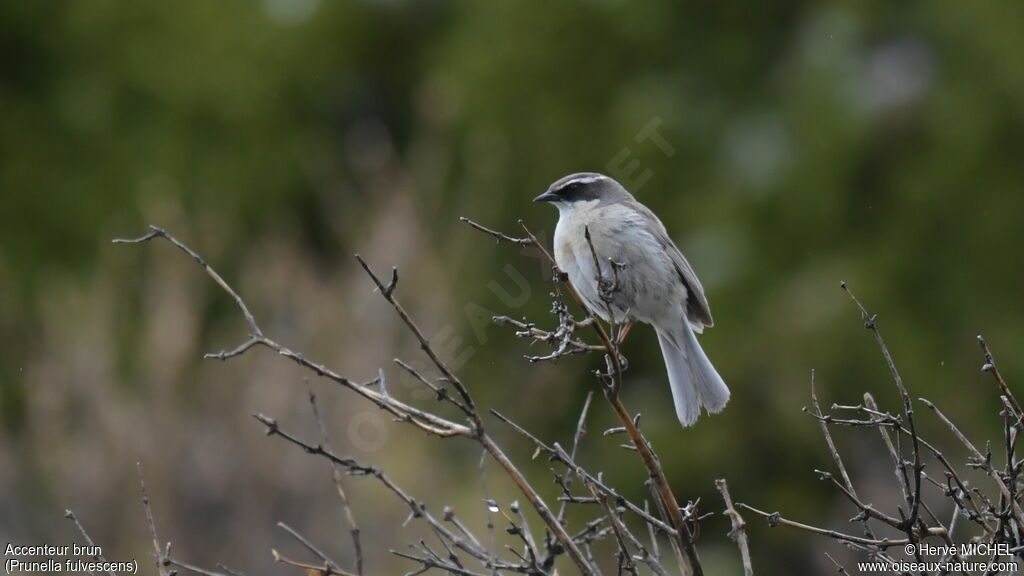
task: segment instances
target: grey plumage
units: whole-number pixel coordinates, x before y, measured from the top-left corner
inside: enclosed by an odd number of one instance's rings
[[[695,334],[714,324],[702,287],[694,271],[670,238],[664,226],[654,213],[640,203],[615,180],[597,173],[578,173],[561,178],[534,200],[549,202],[557,207],[560,215],[554,237],[554,257],[559,268],[567,274],[589,309],[604,320],[645,322],[655,327],[664,358],[679,421],[686,427],[695,423],[702,407],[710,413],[722,411],[731,393],[698,344]],[[587,230],[597,254],[602,278],[609,280],[618,276],[618,286],[603,300],[598,284],[598,273],[585,234]]]

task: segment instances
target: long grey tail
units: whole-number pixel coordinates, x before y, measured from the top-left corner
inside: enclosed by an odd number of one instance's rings
[[[693,425],[699,417],[701,407],[711,414],[720,412],[726,405],[730,397],[730,391],[701,348],[689,323],[684,320],[682,330],[671,336],[659,329],[658,335],[672,391],[678,419],[684,427]]]

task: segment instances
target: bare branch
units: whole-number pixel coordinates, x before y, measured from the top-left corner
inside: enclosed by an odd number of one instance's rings
[[[737,503],[736,506],[743,508],[763,517],[768,521],[769,526],[774,527],[781,525],[787,526],[839,540],[867,547],[873,547],[884,549],[896,546],[904,546],[912,541],[908,539],[891,539],[883,538],[877,539],[863,538],[786,519],[777,512],[769,513],[758,509],[744,503]],[[941,535],[937,529],[931,529],[926,535],[937,536]]]
[[[207,569],[182,561],[166,556],[165,561],[168,565],[175,566],[203,576],[230,576],[228,574]]]
[[[499,243],[504,241],[505,242],[526,246],[535,244],[535,240],[532,238],[516,238],[494,230],[484,226],[466,217],[461,217],[458,219],[476,229],[494,237]]]
[[[325,569],[329,570],[335,574],[344,574],[340,570],[338,563],[330,559],[326,554],[300,533],[296,530],[283,522],[278,522],[277,526],[286,531],[307,549],[323,561]]]
[[[739,548],[744,569],[744,576],[753,576],[753,571],[751,558],[749,550],[748,538],[746,532],[746,524],[743,518],[735,508],[725,479],[717,479],[715,482],[716,487],[720,493],[726,506],[725,513],[730,518],[731,528],[729,535],[737,544]]]
[[[537,448],[549,454],[551,458],[564,464],[573,471],[576,476],[597,487],[600,491],[621,503],[645,521],[655,526],[670,536],[676,536],[674,528],[650,514],[643,508],[630,501],[617,491],[603,482],[600,478],[595,476],[588,472],[581,466],[558,444],[548,445],[502,414],[492,409],[492,413],[519,433],[532,441]],[[597,503],[597,500],[570,496],[568,500],[562,500],[574,503]]]
[[[200,255],[168,233],[163,229],[156,226],[149,225],[151,232],[141,237],[133,239],[114,239],[112,243],[143,243],[158,237],[165,239],[195,260],[214,281],[226,292],[232,297],[242,312],[249,326],[251,334],[256,337],[262,336],[262,333],[256,322],[254,317],[242,299],[230,286]]]
[[[395,296],[400,276],[394,267],[386,284],[358,254],[357,261],[412,334],[441,375],[434,379],[397,358],[395,363],[433,393],[438,401],[455,406],[467,419],[460,423],[399,400],[388,394],[383,371],[370,382],[353,381],[265,336],[242,298],[200,255],[162,229],[154,226],[141,238],[114,240],[119,243],[141,243],[161,237],[190,257],[236,302],[249,327],[249,337],[238,346],[205,356],[226,361],[257,347],[267,348],[306,369],[356,393],[396,419],[437,437],[464,437],[482,446],[479,474],[487,513],[487,536],[479,537],[447,506],[440,519],[378,468],[335,454],[312,388],[308,397],[321,437],[315,445],[281,429],[272,417],[254,415],[267,432],[329,463],[355,553],[355,572],[342,568],[307,538],[284,523],[278,524],[321,561],[322,565],[299,562],[272,552],[276,561],[302,570],[309,576],[363,576],[362,542],[343,481],[343,475],[372,476],[409,510],[408,520],[421,518],[432,534],[393,554],[415,562],[410,576],[436,570],[455,575],[490,576],[507,573],[553,576],[557,557],[565,553],[582,575],[602,575],[594,554],[595,543],[604,540],[617,546],[618,573],[636,575],[647,569],[659,576],[667,576],[657,547],[660,534],[666,535],[683,575],[704,574],[694,543],[700,521],[711,514],[700,514],[697,502],[678,503],[651,444],[640,430],[639,415],[628,412],[619,395],[627,362],[619,348],[632,324],[617,325],[613,305],[621,264],[599,255],[586,229],[601,298],[611,320],[607,325],[593,315],[537,237],[520,221],[526,237],[516,238],[462,218],[465,223],[501,242],[537,247],[551,263],[555,278],[551,312],[558,324],[548,331],[528,321],[496,316],[494,322],[516,327],[516,336],[549,344],[550,354],[526,357],[532,362],[591,352],[601,353],[606,363],[595,374],[619,424],[604,434],[626,434],[631,441],[621,446],[640,455],[652,498],[637,505],[605,482],[601,473],[587,471],[577,459],[594,393],[587,393],[568,452],[556,442],[549,445],[496,411],[490,411],[535,445],[535,458],[543,452],[554,464],[551,471],[562,492],[556,514],[484,427],[484,422],[469,389],[443,360]],[[953,539],[955,529],[963,541],[1008,544],[1012,553],[1024,559],[1024,513],[1020,504],[1024,465],[1016,456],[1017,441],[1024,424],[1023,410],[998,369],[985,340],[977,337],[986,361],[981,369],[992,374],[1000,390],[1005,465],[995,465],[990,444],[980,449],[929,400],[920,399],[970,452],[966,468],[983,470],[998,491],[971,485],[936,446],[919,437],[912,400],[875,320],[842,282],[877,344],[902,400],[902,412],[882,412],[868,393],[860,406],[833,404],[829,414],[822,411],[812,370],[810,415],[816,420],[838,473],[816,471],[857,507],[863,534],[859,535],[809,525],[732,501],[725,479],[716,481],[747,576],[753,575],[746,525],[739,507],[765,518],[771,526],[782,525],[826,537],[883,562],[893,562],[892,549],[938,537],[951,551],[942,559],[961,561]],[[892,515],[862,501],[832,435],[831,425],[877,428],[890,459],[904,503]],[[504,509],[487,496],[485,458],[493,458],[545,524],[541,539],[517,501]],[[174,576],[173,566],[205,576],[242,576],[220,565],[222,572],[194,566],[171,557],[169,542],[162,550],[140,465],[140,489],[159,576]],[[505,542],[499,558],[492,514],[499,513],[509,522],[507,532],[518,540]],[[945,515],[928,488],[928,502],[923,498],[923,487],[934,487],[952,506],[952,516],[945,525],[935,512]],[[582,308],[586,318],[577,322],[563,298],[563,287]],[[570,531],[567,519],[569,504],[588,516]],[[930,452],[940,464],[939,472],[925,473],[922,458]],[[874,534],[876,526],[895,528],[906,536],[892,539]],[[600,344],[588,344],[577,331],[592,328]],[[67,514],[90,545],[94,544],[70,509]],[[979,527],[970,535],[958,521],[961,515]],[[909,439],[912,453],[909,462],[901,443]],[[832,556],[825,554],[841,574],[849,574]]]
[[[327,562],[322,566],[316,566],[291,560],[279,554],[277,550],[271,550],[273,557],[276,562],[288,565],[302,569],[307,575],[314,576],[358,576],[351,573],[339,569],[335,566]]]
[[[909,494],[907,502],[910,516],[906,519],[904,529],[910,538],[914,538],[913,529],[918,520],[921,500],[921,483],[923,467],[921,463],[919,441],[914,420],[914,411],[910,396],[897,369],[892,357],[877,327],[877,316],[869,314],[845,283],[841,281],[840,286],[848,295],[857,307],[860,312],[865,328],[871,331],[877,343],[899,392],[903,402],[903,410],[912,443],[913,471],[908,473],[902,459],[899,459]],[[909,488],[911,473],[914,481],[913,488]]]
[[[982,335],[978,335],[977,339],[986,360],[981,369],[992,374],[1000,389],[1002,395],[1006,397],[1012,407],[1012,409],[1018,419],[1024,419],[1024,411],[1015,396],[1009,388],[1000,371],[986,341]]]
[[[341,467],[331,460],[332,475],[340,501],[345,519],[350,529],[350,534],[356,559],[355,573],[361,576],[363,572],[363,556],[360,535],[360,530],[356,522],[350,506],[348,497],[344,488],[342,480]],[[332,450],[329,434],[321,416],[315,393],[307,380],[307,390],[312,412],[320,430],[323,444],[327,450]]]
[[[423,333],[395,298],[393,293],[398,280],[397,271],[393,270],[391,280],[386,286],[362,258],[357,255],[357,260],[375,284],[383,297],[388,301],[420,342],[420,346],[460,396],[461,402],[454,402],[469,418],[470,426],[461,425],[404,403],[388,395],[385,389],[377,391],[366,385],[355,383],[322,365],[318,364],[264,336],[257,323],[240,297],[198,254],[160,228],[151,227],[152,233],[134,240],[119,240],[119,242],[136,243],[159,237],[164,238],[196,260],[215,281],[236,300],[251,328],[251,338],[233,350],[212,355],[216,358],[225,359],[239,355],[257,345],[265,346],[321,376],[326,377],[356,392],[382,409],[428,433],[442,437],[461,436],[475,439],[494,458],[524,494],[555,536],[561,546],[570,556],[584,574],[593,574],[593,568],[562,525],[522,474],[492,439],[485,434],[483,424],[468,389],[433,349]],[[302,446],[302,441],[282,433],[272,419],[257,414],[258,419],[266,425],[268,434],[278,434]],[[337,457],[321,446],[308,445],[308,451],[327,457],[343,466],[357,466],[353,463]],[[431,525],[436,530],[440,529],[435,520]]]
[[[93,550],[102,550],[95,543],[89,535],[72,510],[68,509],[65,512],[65,517],[72,521],[84,539],[87,545]],[[94,559],[100,562],[106,563],[107,561],[101,552],[92,556]],[[107,574],[110,576],[117,576],[115,572],[107,569]]]
[[[856,492],[830,433],[825,419],[819,419],[819,426],[828,448],[846,487],[854,498],[856,498]],[[812,368],[811,375],[811,397],[816,415],[823,415],[817,397],[815,377],[815,372]]]
[[[474,433],[479,434],[483,432],[483,424],[476,413],[474,402],[467,388],[448,366],[436,353],[425,336],[409,315],[392,294],[394,285],[384,286],[380,280],[362,257],[358,253],[355,257],[361,266],[377,286],[381,294],[392,306],[419,342],[422,349],[441,372],[445,379],[454,387],[461,397],[462,404],[456,403],[470,418],[474,426]],[[397,282],[397,273],[394,273],[393,282]]]
[[[570,452],[570,458],[575,460],[579,446],[586,432],[586,419],[588,415],[593,396],[593,392],[588,392],[580,413]],[[567,472],[561,483],[564,491],[568,492],[571,488],[573,480],[573,468],[570,467]],[[565,514],[568,502],[564,499],[560,506],[558,514],[558,522],[564,523]]]
[[[837,561],[833,557],[827,553],[823,554],[835,565],[837,569],[837,573],[842,574],[849,576],[849,572]]]
[[[153,544],[155,562],[159,576],[167,576],[167,571],[156,528],[154,517],[152,511],[148,493],[145,485],[142,465],[140,461],[137,464],[137,471],[139,479],[141,497],[151,538]]]
[[[277,436],[302,449],[309,454],[322,457],[345,469],[349,474],[374,477],[410,509],[410,518],[423,518],[434,531],[439,533],[458,548],[480,560],[488,560],[492,557],[476,543],[468,541],[452,532],[426,510],[425,506],[407,493],[394,482],[379,468],[362,464],[355,459],[338,456],[321,445],[310,444],[281,429],[275,420],[261,414],[253,416],[266,427],[265,431],[268,435]]]
[[[931,402],[923,398],[918,399],[932,410],[941,421],[952,431],[954,435],[968,450],[974,458],[974,463],[988,474],[999,489],[1000,493],[1011,503],[1010,509],[1018,525],[1024,527],[1024,514],[1009,488],[1001,477],[999,473],[991,464],[990,458],[982,454],[975,446],[957,427],[948,417]]]

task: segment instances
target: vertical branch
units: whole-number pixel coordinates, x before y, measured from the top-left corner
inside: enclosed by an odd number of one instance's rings
[[[628,573],[634,576],[638,576],[636,565],[633,561],[632,555],[628,547],[627,540],[629,532],[614,509],[609,504],[606,495],[600,493],[591,485],[589,488],[595,499],[602,507],[611,525],[618,549],[617,555],[618,561],[618,574]]]
[[[493,557],[496,555],[495,526],[493,518],[492,505],[485,506],[487,522],[486,524],[487,536],[487,549]],[[489,494],[486,470],[486,464],[488,453],[485,449],[481,454],[478,467],[479,471],[482,496],[485,502],[492,502]],[[492,576],[497,576],[498,572],[496,568],[492,568]]]
[[[899,481],[902,493],[905,501],[910,501],[911,497],[910,495],[911,491],[909,477],[906,473],[906,468],[902,464],[903,460],[884,425],[879,421],[878,429],[889,454],[894,467],[894,473]],[[877,404],[870,393],[863,394],[864,405],[873,413],[878,413],[879,411]]]
[[[997,366],[995,359],[982,335],[976,337],[985,357],[986,361],[981,370],[992,374],[998,385],[1003,396],[1005,396],[1010,404],[1014,413],[1018,419],[1024,419],[1024,413],[1018,401],[1008,386]]]
[[[167,576],[167,568],[161,548],[152,511],[149,497],[144,480],[143,469],[140,461],[137,465],[137,470],[139,478],[141,498],[145,513],[148,527],[154,548],[155,562],[159,576]]]
[[[746,530],[746,524],[743,518],[735,508],[725,479],[717,479],[715,482],[716,487],[722,496],[726,506],[725,514],[729,516],[731,523],[731,530],[729,535],[737,544],[739,548],[743,564],[745,576],[753,576],[753,571]]]
[[[897,369],[894,361],[877,327],[877,316],[869,314],[865,308],[849,289],[844,281],[839,285],[848,295],[860,311],[865,328],[871,331],[878,345],[901,397],[903,405],[903,410],[912,444],[913,470],[913,477],[914,485],[907,503],[909,509],[904,528],[910,538],[914,538],[913,527],[918,521],[921,499],[921,485],[923,466],[921,462],[919,440],[914,419],[914,411],[910,396]],[[905,467],[901,460],[901,466]]]
[[[355,558],[355,574],[362,576],[363,572],[363,553],[361,544],[360,531],[350,507],[349,500],[343,485],[341,468],[336,462],[330,461],[333,479],[340,499],[344,516],[349,527]],[[319,428],[324,446],[327,450],[332,450],[331,443],[327,430],[320,413],[315,394],[307,379],[307,386],[308,396],[312,411]]]
[[[680,507],[657,458],[637,428],[618,395],[612,395],[606,392],[606,396],[625,430],[639,453],[654,485],[658,497],[664,502],[671,524],[676,531],[678,542],[686,558],[688,564],[681,567],[687,574],[686,568],[695,576],[702,576],[703,570],[696,549],[692,532],[689,525],[685,521]],[[620,378],[621,374],[616,375]]]
[[[592,390],[587,395],[582,409],[579,418],[570,453],[573,460],[575,460],[579,445],[586,432],[585,424],[593,396]],[[563,488],[567,491],[571,488],[573,480],[573,468],[569,467],[563,482]],[[568,503],[568,500],[563,500],[560,505],[557,517],[559,522],[565,524],[565,515]]]
[[[605,377],[608,381],[602,387],[606,397],[616,415],[640,456],[647,471],[658,497],[664,505],[671,525],[675,530],[675,543],[681,549],[686,560],[680,563],[680,568],[685,575],[703,576],[703,569],[694,544],[694,540],[690,527],[685,521],[682,511],[659,462],[649,444],[639,431],[619,397],[619,391],[621,387],[623,369],[618,351],[618,341],[610,338],[602,323],[596,321],[591,323],[605,353],[608,371]],[[521,219],[520,225],[534,245],[539,249],[554,269],[558,269],[557,264],[550,253],[524,223]],[[566,279],[565,284],[573,298],[590,317],[590,312],[575,286]],[[477,225],[473,226],[494,236],[500,241],[509,237]],[[599,276],[601,270],[598,256],[587,234]]]
[[[817,418],[819,426],[825,440],[830,453],[839,471],[845,485],[851,494],[856,498],[856,492],[831,435],[825,418]],[[816,393],[815,371],[812,368],[811,375],[811,398],[815,411],[818,416],[823,416]]]
[[[667,519],[668,515],[665,504],[660,495],[657,488],[653,482],[649,481],[644,484],[646,484],[653,498],[655,506],[658,512],[660,518]],[[681,570],[685,570],[686,560],[681,547],[679,538],[669,538],[669,543],[678,564],[681,568]]]
[[[600,322],[592,323],[605,349],[609,383],[604,388],[605,396],[640,456],[659,497],[664,504],[671,523],[677,534],[678,543],[687,561],[680,567],[684,574],[691,573],[695,576],[702,576],[703,570],[693,540],[693,536],[689,526],[684,520],[682,511],[668,482],[660,463],[649,444],[640,432],[621,400],[619,393],[621,387],[623,369],[618,347],[618,340],[611,339]],[[587,228],[586,237],[594,261],[599,288],[604,282],[599,259]],[[581,306],[586,310],[587,306],[580,297],[578,290],[573,287],[570,292]],[[609,299],[606,304],[609,308],[609,318],[614,320]],[[532,239],[536,237],[523,225]],[[552,266],[558,266],[552,257],[551,262]],[[572,283],[567,280],[567,284],[571,287]]]

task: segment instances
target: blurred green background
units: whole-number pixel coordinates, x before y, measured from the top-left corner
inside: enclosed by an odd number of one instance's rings
[[[861,3],[499,2],[262,0],[258,2],[6,2],[0,14],[0,542],[66,544],[75,536],[62,511],[72,507],[112,559],[149,558],[134,462],[144,463],[162,539],[174,540],[177,556],[210,566],[220,561],[251,574],[280,573],[268,550],[303,555],[274,523],[288,521],[343,560],[352,558],[327,466],[263,434],[249,414],[263,411],[307,438],[316,439],[301,371],[263,350],[224,364],[200,358],[245,339],[245,325],[233,304],[186,258],[165,245],[113,246],[109,240],[161,224],[202,253],[243,294],[268,334],[355,379],[370,379],[383,367],[398,395],[418,396],[390,363],[396,355],[425,366],[414,344],[350,256],[359,251],[380,271],[400,267],[399,297],[456,366],[483,406],[497,407],[544,438],[567,443],[599,358],[582,356],[553,365],[529,365],[521,355],[542,351],[485,322],[497,312],[549,323],[548,271],[535,255],[495,243],[457,221],[461,215],[513,233],[521,217],[548,240],[557,215],[529,200],[565,173],[592,169],[616,176],[661,217],[704,281],[717,325],[701,341],[735,394],[727,410],[684,431],[675,423],[656,340],[646,327],[630,336],[626,404],[639,412],[680,496],[720,510],[712,479],[728,477],[735,499],[843,530],[854,511],[812,471],[832,466],[815,423],[803,413],[813,367],[824,403],[857,403],[865,390],[896,411],[897,397],[879,353],[838,283],[844,279],[874,313],[913,394],[930,398],[981,440],[999,437],[998,401],[973,337],[985,333],[1011,383],[1021,381],[1024,182],[1024,13],[1018,3]],[[478,527],[483,519],[477,449],[465,441],[442,442],[404,428],[330,384],[315,381],[338,450],[384,468],[436,512],[448,503]],[[423,534],[401,506],[369,479],[347,484],[365,535],[369,573],[396,573],[411,566],[388,555]],[[824,551],[848,561],[851,554],[835,544],[749,519],[755,564],[764,575],[830,571]],[[857,484],[879,506],[894,506],[899,492],[876,433],[841,430],[836,435]],[[599,433],[613,418],[599,401],[582,457],[636,499],[644,498],[642,467]],[[711,573],[736,572],[739,562],[722,517],[704,523],[699,546]],[[529,463],[530,447],[496,423],[493,428],[549,497],[556,496],[545,462]],[[504,503],[518,496],[496,470],[488,470],[487,491]],[[940,444],[950,439],[924,415],[920,426]]]

